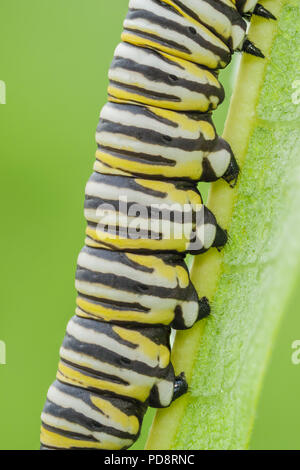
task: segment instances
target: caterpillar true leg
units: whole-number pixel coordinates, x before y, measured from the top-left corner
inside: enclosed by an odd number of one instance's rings
[[[185,377],[184,373],[181,373],[180,375],[175,378],[174,390],[173,401],[174,401],[179,398],[186,393],[188,389],[188,385],[186,380]]]
[[[257,4],[254,9],[252,13],[250,12],[243,15],[245,18],[249,18],[250,19],[252,15],[260,16],[264,18],[269,19],[276,20],[276,17],[268,10],[262,5],[261,4]]]
[[[208,299],[205,297],[201,297],[203,298],[199,299],[199,310],[198,321],[203,319],[204,318],[208,317],[211,311],[210,305]]]
[[[264,58],[266,58],[265,57],[261,50],[255,46],[252,42],[247,39],[243,42],[243,44],[241,50],[242,51],[246,53],[250,54],[257,57]]]
[[[207,297],[200,299],[192,283],[184,259],[187,253],[203,253],[212,247],[222,248],[228,240],[227,231],[219,225],[214,215],[204,205],[197,187],[199,181],[215,181],[222,178],[234,187],[239,174],[239,167],[229,144],[217,135],[212,119],[212,112],[224,100],[224,90],[218,79],[218,70],[227,66],[234,51],[241,49],[262,58],[262,53],[246,36],[247,23],[244,18],[256,14],[270,19],[274,16],[254,0],[130,0],[121,43],[117,48],[109,73],[109,101],[102,109],[96,135],[97,148],[94,172],[87,183],[84,214],[87,221],[85,246],[79,254],[76,275],[76,314],[69,322],[61,350],[57,378],[50,388],[42,415],[41,449],[125,449],[131,446],[139,436],[142,420],[148,406],[166,407],[188,390],[184,372],[176,377],[170,358],[170,328],[185,330],[211,313]]]

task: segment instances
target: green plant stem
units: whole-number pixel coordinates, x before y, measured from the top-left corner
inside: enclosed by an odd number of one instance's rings
[[[298,272],[300,261],[300,106],[293,102],[293,83],[300,78],[299,68],[300,58],[300,8],[298,0],[267,0],[262,3],[278,17],[277,23],[256,18],[252,21],[249,36],[266,54],[265,60],[244,55],[241,65],[226,125],[224,137],[230,142],[241,167],[241,175],[236,189],[231,189],[222,180],[211,186],[208,204],[222,226],[229,229],[230,242],[220,254],[215,249],[194,259],[191,276],[200,296],[207,295],[212,303],[212,315],[188,331],[177,333],[172,355],[176,372],[185,371],[190,385],[189,393],[177,401],[169,409],[157,411],[146,449],[244,449],[248,447],[262,381],[278,325]]]

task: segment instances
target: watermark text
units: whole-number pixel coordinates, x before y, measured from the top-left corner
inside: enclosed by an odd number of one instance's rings
[[[6,83],[2,80],[0,80],[0,104],[6,104]]]
[[[210,244],[214,241],[215,231],[214,221],[208,221],[206,215],[206,210],[202,204],[181,204],[177,203],[169,204],[154,204],[147,206],[137,203],[129,203],[126,196],[121,196],[114,204],[104,203],[95,208],[87,209],[85,213],[87,220],[96,225],[95,231],[99,240],[104,239],[114,240],[119,239],[137,240],[141,239],[156,240],[170,240],[174,241],[179,240],[185,242],[187,249],[197,251]]]
[[[5,342],[0,340],[0,365],[5,365],[6,363],[6,346]]]
[[[294,340],[291,346],[294,351],[292,354],[291,359],[292,363],[295,365],[299,365],[300,363],[300,340]]]

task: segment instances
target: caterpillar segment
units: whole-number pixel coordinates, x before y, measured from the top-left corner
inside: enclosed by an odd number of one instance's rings
[[[166,326],[158,328],[149,326],[123,327],[107,322],[100,322],[76,316],[68,323],[66,336],[60,351],[61,358],[56,381],[50,388],[42,417],[43,423],[41,437],[43,448],[54,448],[116,449],[127,448],[132,445],[139,435],[142,419],[148,405],[156,408],[170,406],[175,392],[177,397],[186,390],[186,382],[182,376],[176,377],[170,359],[170,327]]]
[[[201,196],[195,185],[182,182],[162,181],[138,179],[94,173],[87,184],[85,204],[85,217],[88,223],[86,231],[86,245],[98,248],[139,253],[173,252],[178,253],[202,253],[208,250],[211,246],[221,247],[227,242],[227,235],[218,224],[214,216],[203,204]]]
[[[110,83],[108,91],[110,101],[136,103],[179,111],[194,111],[207,112],[216,108],[224,99],[224,90],[214,73],[203,67],[183,59],[151,49],[140,47],[127,43],[120,43],[115,50],[115,55],[109,71],[109,77]]]
[[[121,37],[123,41],[140,46],[152,48],[158,51],[164,52],[186,60],[197,63],[210,69],[218,69],[226,67],[231,59],[231,53],[229,47],[206,27],[191,17],[161,2],[154,0],[131,0],[129,4],[129,11],[124,23],[124,30]]]
[[[85,449],[116,450],[130,447],[137,439],[145,410],[145,405],[140,402],[127,399],[114,397],[107,394],[102,397],[98,393],[79,387],[75,387],[58,380],[51,385],[47,395],[47,401],[42,414],[41,445],[41,450]]]
[[[209,311],[208,301],[204,298],[199,300],[195,289],[190,279],[187,267],[182,256],[171,254],[163,254],[143,255],[92,248],[85,246],[79,255],[76,276],[76,288],[78,293],[76,314],[83,318],[97,319],[102,322],[112,322],[112,324],[138,326],[153,325],[170,326],[175,329],[187,329],[192,327],[196,321],[208,315]]]
[[[199,31],[204,31],[211,41],[216,41],[219,45],[218,38],[223,44],[221,47],[227,46],[231,52],[237,48],[244,38],[247,28],[247,24],[239,13],[231,0],[154,0],[154,3],[164,8],[164,16],[166,16],[168,10],[177,15],[177,21],[185,21],[190,33],[195,34],[194,41],[204,40],[199,35]],[[131,1],[128,7],[132,8],[133,2]],[[208,31],[213,34],[209,35]],[[208,54],[214,53],[209,51]],[[164,41],[164,33],[162,39]],[[142,7],[145,8],[145,3]]]
[[[241,50],[262,57],[262,53],[246,36],[247,20],[254,14],[270,19],[274,16],[255,0],[130,0],[121,43],[117,46],[109,74],[108,102],[102,109],[96,135],[97,148],[94,172],[87,183],[84,212],[87,223],[85,245],[78,257],[75,286],[78,294],[75,315],[69,322],[61,350],[56,381],[50,386],[42,416],[41,449],[127,449],[137,440],[147,407],[166,407],[187,391],[188,386],[183,372],[176,377],[170,358],[170,329],[186,330],[210,313],[209,301],[204,297],[200,299],[192,283],[184,260],[187,253],[202,253],[213,247],[221,248],[227,241],[227,232],[220,227],[215,217],[204,205],[197,187],[199,181],[210,182],[222,178],[233,187],[238,177],[239,168],[229,144],[217,135],[212,119],[212,112],[224,100],[224,90],[218,79],[218,71],[228,64],[234,51]]]
[[[218,136],[209,113],[204,114],[196,112],[177,112],[150,106],[139,106],[131,104],[121,104],[109,102],[102,109],[96,135],[97,149],[94,170],[99,173],[157,179],[187,180],[196,182],[201,181],[215,181],[221,177],[232,183],[237,179],[239,169],[233,153],[228,143]]]

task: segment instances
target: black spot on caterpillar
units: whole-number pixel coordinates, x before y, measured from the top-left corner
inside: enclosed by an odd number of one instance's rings
[[[166,407],[187,391],[188,386],[183,372],[177,377],[170,360],[170,329],[188,329],[211,312],[206,297],[199,299],[184,261],[186,253],[202,253],[212,247],[220,248],[227,242],[227,232],[219,226],[215,217],[203,204],[197,185],[199,181],[215,181],[222,177],[232,187],[238,178],[239,168],[229,144],[217,135],[210,113],[223,101],[224,92],[216,73],[228,64],[234,51],[241,50],[260,57],[264,54],[246,38],[246,21],[253,13],[272,20],[274,16],[255,0],[190,0],[130,0],[121,43],[117,48],[109,73],[109,101],[102,110],[96,136],[97,148],[94,172],[86,185],[85,216],[87,222],[86,245],[79,254],[76,275],[77,302],[75,316],[70,320],[61,350],[57,378],[50,388],[42,415],[41,449],[100,449],[113,450],[129,448],[138,437],[147,407]]]

